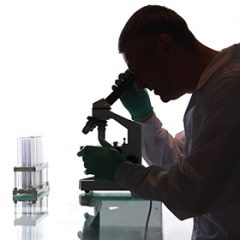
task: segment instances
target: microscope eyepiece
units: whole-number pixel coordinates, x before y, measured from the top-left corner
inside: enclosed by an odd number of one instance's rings
[[[124,79],[112,92],[106,99],[103,99],[110,105],[111,105],[122,96],[122,95],[134,81],[134,75],[129,71],[131,70],[126,70],[125,72],[120,74],[119,76],[122,74],[121,78]],[[107,123],[106,122],[99,119],[97,119],[93,117],[87,117],[88,120],[82,131],[85,135],[86,134],[91,131],[97,126],[103,125]]]
[[[121,77],[124,78],[124,82],[123,80],[113,91],[105,100],[111,105],[118,99],[121,97],[121,96],[128,88],[133,82],[134,80],[134,75],[129,71],[131,70],[126,70],[125,73],[122,73],[124,76]]]

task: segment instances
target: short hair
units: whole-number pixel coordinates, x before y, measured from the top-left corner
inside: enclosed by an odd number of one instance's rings
[[[120,53],[124,52],[126,44],[129,39],[150,36],[156,34],[165,33],[169,34],[172,38],[177,40],[182,43],[189,46],[189,47],[193,47],[196,40],[193,34],[188,28],[187,24],[184,19],[175,12],[167,7],[156,5],[147,5],[149,6],[142,7],[131,16],[125,25],[120,35],[118,43],[118,48]]]

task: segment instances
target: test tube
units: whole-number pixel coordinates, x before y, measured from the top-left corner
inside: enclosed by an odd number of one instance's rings
[[[42,164],[42,137],[40,136],[33,136],[29,137],[24,137],[18,138],[17,147],[18,145],[17,153],[18,151],[18,166],[21,167],[35,167],[38,165]],[[35,187],[39,185],[40,184],[41,174],[36,174],[36,172],[31,172],[25,171],[27,172],[22,172],[22,176],[20,176],[19,182],[23,189],[27,188],[31,186]]]

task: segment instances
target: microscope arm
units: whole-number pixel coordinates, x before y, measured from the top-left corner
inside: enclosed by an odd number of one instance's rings
[[[93,113],[92,115],[94,119],[98,119],[104,122],[110,119],[113,119],[128,130],[128,136],[127,143],[129,144],[123,145],[123,153],[126,157],[133,156],[137,157],[137,162],[141,163],[141,126],[139,123],[129,120],[110,111],[110,107],[108,103],[105,99],[101,99],[93,104]],[[105,136],[105,128],[98,128],[99,134],[99,136]]]

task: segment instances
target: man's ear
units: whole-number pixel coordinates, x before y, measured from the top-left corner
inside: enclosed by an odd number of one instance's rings
[[[163,33],[161,34],[159,34],[157,41],[157,45],[156,47],[158,52],[164,56],[165,55],[167,57],[172,57],[174,54],[176,45],[174,40],[173,39],[169,34]]]

